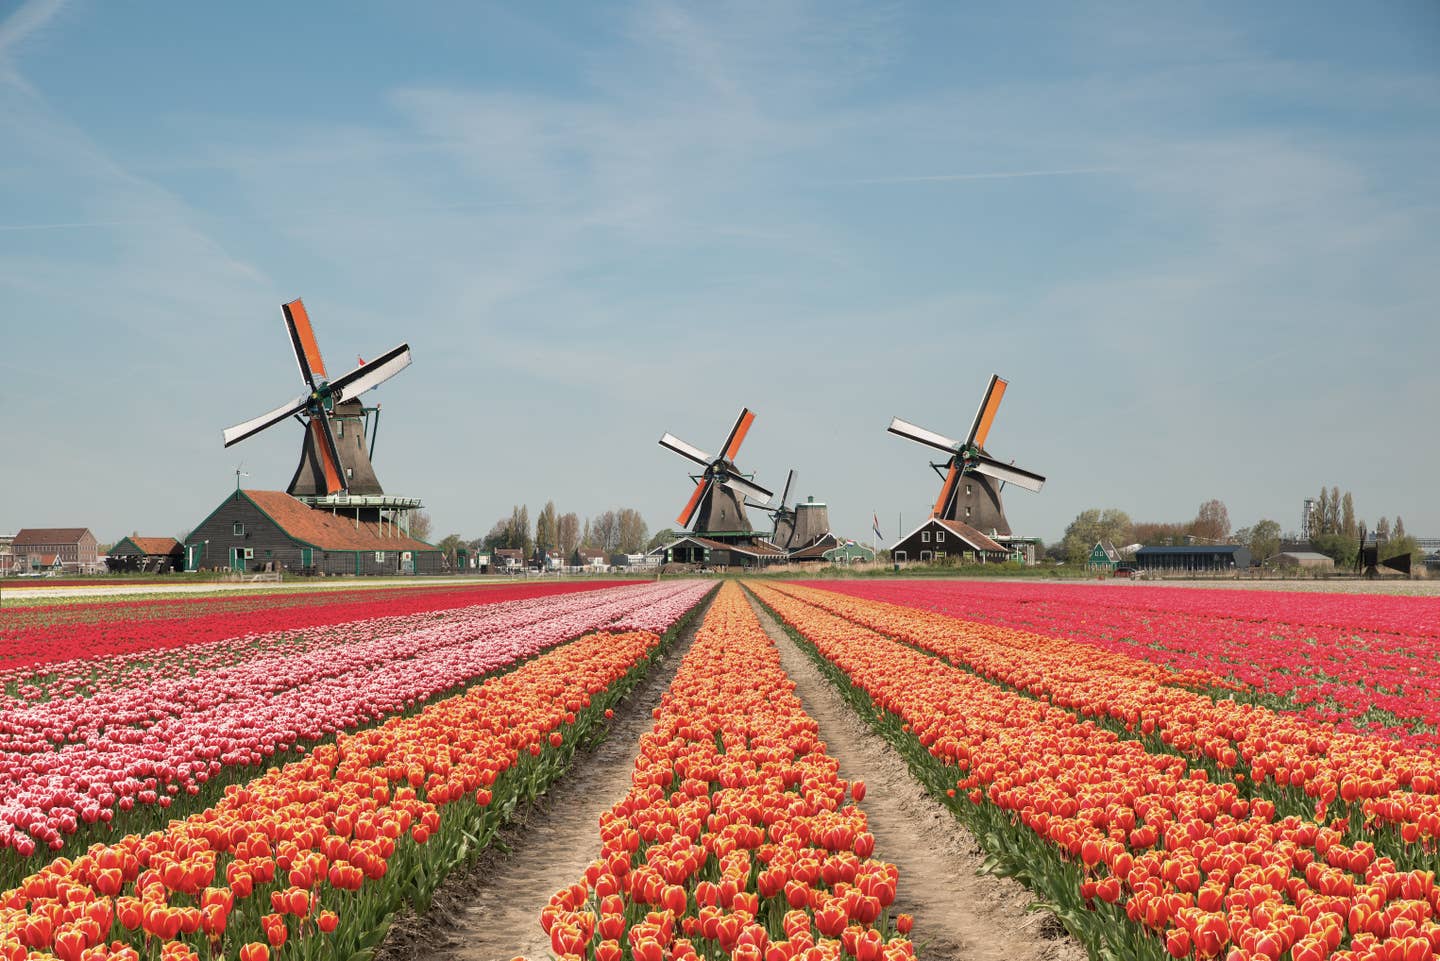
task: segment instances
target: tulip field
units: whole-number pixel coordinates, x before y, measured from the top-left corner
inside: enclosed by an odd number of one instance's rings
[[[1060,920],[1076,950],[1098,959],[1222,958],[1228,961],[1428,961],[1440,952],[1440,609],[1434,599],[955,581],[693,581],[581,583],[90,603],[5,611],[0,629],[0,959],[367,959],[385,952],[390,921],[407,910],[421,918],[452,872],[503,846],[499,832],[605,743],[625,766],[586,817],[583,860],[556,872],[526,917],[560,961],[881,961],[933,957],[916,903],[969,912],[950,890],[907,885],[906,819],[846,750],[840,714],[874,741],[948,828],[974,836],[988,873],[1015,879]],[[815,684],[835,702],[828,715],[814,711]]]
[[[1055,590],[1039,613],[1024,612],[1022,598],[1049,586],[853,583],[824,585],[756,584],[752,590],[789,628],[823,668],[990,852],[990,868],[1025,880],[1097,958],[1429,959],[1440,949],[1440,850],[1440,758],[1424,725],[1366,733],[1316,717],[1303,700],[1273,708],[1220,657],[1184,657],[1162,607],[1147,612],[1171,643],[1154,649],[1102,634],[1120,622],[1121,613],[1082,606],[1066,620],[1064,590]],[[1293,619],[1269,625],[1280,638],[1296,636],[1305,616],[1341,621],[1338,631],[1387,635],[1383,662],[1404,645],[1406,620],[1382,604],[1286,606],[1276,606]],[[1228,593],[1201,600],[1175,595],[1181,625],[1208,615],[1263,622],[1270,614]],[[1434,695],[1412,687],[1397,716],[1424,719]],[[1430,650],[1435,621],[1414,633],[1414,650]],[[1354,654],[1353,686],[1365,687],[1366,657]],[[1210,646],[1233,656],[1242,642],[1232,638]],[[997,594],[994,615],[979,595]]]

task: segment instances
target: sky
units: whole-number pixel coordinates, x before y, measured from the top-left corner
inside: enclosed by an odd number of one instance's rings
[[[0,2],[0,527],[89,526],[100,539],[188,531],[235,486],[284,489],[303,437],[291,421],[225,450],[220,430],[278,405],[301,391],[279,305],[303,296],[332,373],[406,340],[415,364],[368,396],[384,406],[374,465],[388,493],[422,498],[439,535],[481,536],[517,502],[582,514],[635,506],[655,529],[670,526],[689,494],[688,463],[655,443],[665,430],[714,452],[743,405],[758,415],[737,462],[770,488],[798,470],[798,494],[827,502],[836,532],[869,541],[872,512],[888,540],[926,515],[939,487],[925,449],[884,431],[892,415],[963,437],[991,373],[1011,381],[987,449],[1049,478],[1042,492],[1006,491],[1014,531],[1055,541],[1080,510],[1115,506],[1140,521],[1188,520],[1204,500],[1223,499],[1236,528],[1269,517],[1297,529],[1303,500],[1324,485],[1352,491],[1360,517],[1402,516],[1410,533],[1440,538],[1440,362],[1440,7],[1433,2],[1188,4],[560,3],[107,4],[94,0]]]

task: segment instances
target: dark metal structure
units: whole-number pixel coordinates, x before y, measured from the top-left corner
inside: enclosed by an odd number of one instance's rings
[[[772,492],[754,483],[751,475],[741,473],[735,465],[735,459],[755,416],[746,407],[741,412],[718,455],[713,456],[667,432],[659,439],[660,444],[704,468],[703,473],[691,475],[696,487],[676,520],[682,527],[713,541],[749,543],[763,536],[763,532],[753,530],[746,511],[745,497],[765,504],[773,496]]]
[[[1009,536],[1012,532],[1004,513],[1001,491],[1006,482],[1038,493],[1046,477],[993,459],[984,447],[1008,382],[993,374],[964,441],[959,441],[894,417],[888,428],[890,432],[948,454],[947,460],[930,464],[944,479],[932,512],[932,517],[957,521],[983,532]]]

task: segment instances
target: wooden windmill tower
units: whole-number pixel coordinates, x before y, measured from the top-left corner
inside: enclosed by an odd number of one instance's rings
[[[948,459],[930,465],[945,479],[932,511],[933,516],[946,520],[960,521],[986,534],[993,532],[1007,537],[1013,534],[1004,513],[1001,491],[1006,482],[1037,493],[1045,481],[1044,476],[992,459],[984,447],[1008,383],[997,375],[993,374],[965,440],[961,442],[894,417],[888,428],[890,432],[944,452]]]
[[[713,456],[667,432],[660,440],[660,444],[704,468],[701,474],[691,476],[696,486],[677,519],[678,523],[696,535],[719,541],[753,540],[762,533],[752,530],[746,510],[745,497],[768,503],[773,493],[754,483],[749,475],[742,474],[735,465],[735,458],[756,415],[744,408],[717,456]]]
[[[796,471],[792,469],[789,473],[778,506],[772,508],[765,503],[746,504],[771,515],[773,525],[772,533],[769,539],[775,546],[788,550],[795,532],[796,509],[790,501],[790,495],[796,476]]]
[[[300,299],[282,305],[287,329],[306,392],[269,412],[224,430],[224,447],[229,447],[293,416],[305,427],[300,459],[286,493],[314,506],[354,513],[357,519],[375,519],[381,510],[408,510],[419,506],[418,499],[386,497],[371,463],[375,433],[378,429],[379,407],[365,407],[358,398],[412,364],[410,348],[404,343],[330,381],[309,317]]]

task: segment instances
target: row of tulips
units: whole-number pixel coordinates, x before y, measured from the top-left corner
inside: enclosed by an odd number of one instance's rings
[[[781,666],[778,654],[737,584],[722,586],[659,708],[653,729],[641,738],[630,792],[600,819],[600,853],[577,882],[555,894],[540,918],[561,961],[584,958],[598,961],[733,958],[739,961],[817,961],[849,954],[863,960],[914,958],[907,916],[888,917],[899,877],[894,866],[871,857],[875,843],[862,810],[863,782],[844,782]]]
[[[249,594],[219,598],[168,598],[86,604],[80,609],[85,617],[69,617],[57,624],[25,624],[23,615],[9,609],[0,628],[0,711],[11,710],[28,702],[147,682],[155,670],[195,649],[247,637],[293,638],[332,626],[365,620],[403,617],[615,586],[601,582],[559,583],[430,588],[410,590],[381,589]]]
[[[1402,870],[1368,843],[1350,839],[1344,821],[1320,824],[1295,816],[1277,817],[1272,802],[1246,798],[1232,780],[1218,783],[1174,754],[1151,754],[1144,746],[1042,700],[1026,697],[767,585],[754,585],[753,591],[793,629],[859,710],[905,754],[933,793],[946,800],[990,851],[994,869],[1016,875],[1041,893],[1095,957],[1181,957],[1307,961],[1429,961],[1440,946],[1440,895],[1433,870]]]
[[[1281,813],[1324,818],[1332,809],[1356,827],[1384,828],[1364,835],[1401,864],[1434,863],[1440,843],[1440,756],[1430,749],[1407,750],[1387,739],[1336,731],[1333,727],[1255,705],[1216,699],[1168,685],[1156,666],[1118,654],[1090,650],[1077,642],[819,590],[786,585],[779,589],[805,602],[942,657],[985,678],[1108,725],[1118,733],[1140,738],[1153,751],[1173,751],[1221,776],[1239,781],[1246,796],[1258,794],[1276,803]]]
[[[823,585],[837,591],[1074,640],[1182,670],[1206,670],[1235,681],[1275,704],[1298,708],[1309,718],[1359,731],[1392,737],[1409,746],[1440,746],[1440,700],[1432,695],[1440,686],[1440,599],[1130,586],[1118,587],[950,582],[841,582]]]
[[[395,911],[407,901],[421,910],[450,869],[477,854],[519,804],[540,794],[568,765],[577,747],[598,734],[619,698],[642,677],[663,637],[650,632],[588,634],[460,694],[316,747],[309,756],[227,789],[218,803],[158,831],[94,845],[76,858],[58,858],[0,895],[0,958],[80,961],[238,957],[246,961],[365,957],[378,945]]]
[[[254,766],[281,752],[400,713],[579,634],[648,616],[653,627],[662,627],[694,604],[705,588],[698,583],[664,582],[460,609],[456,611],[346,625],[351,639],[293,653],[275,649],[248,662],[99,695],[55,700],[6,713],[0,720],[0,883],[28,869],[23,861],[37,850],[59,851],[79,831],[83,842],[110,836],[112,819],[121,812],[120,827],[136,831],[165,821],[174,798],[199,796],[206,785],[220,786],[253,776]]]

